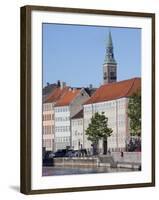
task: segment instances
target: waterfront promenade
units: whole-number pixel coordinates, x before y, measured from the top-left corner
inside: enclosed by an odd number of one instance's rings
[[[127,171],[140,171],[141,169],[141,153],[139,152],[124,152],[122,156],[121,156],[120,152],[115,152],[110,155],[101,155],[89,157],[68,157],[54,158],[52,161],[52,166],[48,166],[43,167],[43,175],[45,176],[54,175],[60,175],[77,174],[98,173],[120,172]]]

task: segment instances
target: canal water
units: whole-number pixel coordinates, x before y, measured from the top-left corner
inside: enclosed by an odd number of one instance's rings
[[[61,175],[68,175],[79,174],[83,174],[100,173],[105,173],[122,172],[126,172],[139,171],[134,169],[121,168],[117,168],[101,167],[84,167],[80,168],[74,167],[68,167],[64,166],[66,167],[43,167],[42,172],[42,176],[51,176],[56,175],[54,176]]]

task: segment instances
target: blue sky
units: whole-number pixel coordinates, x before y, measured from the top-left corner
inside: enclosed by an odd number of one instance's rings
[[[141,29],[127,28],[87,26],[70,25],[52,24],[43,24],[43,86],[45,86],[47,82],[52,83],[58,82],[56,80],[61,80],[67,83],[67,85],[79,87],[83,86],[87,87],[89,84],[93,84],[93,86],[98,87],[102,83],[102,79],[103,65],[106,51],[106,47],[109,29],[111,31],[114,49],[114,53],[117,64],[117,79],[118,81],[135,77],[141,77]]]

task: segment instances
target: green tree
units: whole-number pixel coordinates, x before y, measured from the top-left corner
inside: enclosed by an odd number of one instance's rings
[[[107,138],[112,135],[110,134],[113,132],[111,128],[108,128],[108,119],[104,114],[104,112],[103,112],[100,114],[97,112],[92,116],[91,121],[86,130],[86,134],[88,138],[92,143],[93,148],[94,150],[94,154],[98,154],[99,150],[98,152],[99,140],[102,139],[103,139],[103,144],[104,154],[108,153],[107,152]]]
[[[131,136],[140,136],[141,134],[141,91],[137,91],[137,92],[133,94],[133,95],[129,97],[128,108],[128,116],[130,120],[130,126]]]

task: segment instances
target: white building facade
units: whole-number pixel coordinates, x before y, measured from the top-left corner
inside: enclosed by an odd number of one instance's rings
[[[69,106],[63,106],[59,107],[55,107],[55,146],[54,151],[59,150],[57,149],[62,149],[70,147],[71,142],[70,133],[70,110]]]
[[[105,115],[108,119],[108,128],[110,128],[113,130],[112,135],[108,138],[107,142],[107,146],[108,150],[113,151],[125,151],[127,142],[130,138],[130,133],[128,113],[128,107],[129,97],[135,93],[140,91],[141,89],[141,79],[139,78],[134,78],[122,81],[113,83],[105,84],[99,87],[94,94],[84,105],[84,132],[86,131],[93,115],[97,112],[101,114],[103,111]],[[84,133],[84,148],[90,150],[92,149],[90,140],[89,142],[87,138],[87,137]],[[99,147],[100,153],[103,153],[104,148],[103,147],[103,141],[99,141]]]
[[[72,133],[71,118],[75,115],[81,110],[83,106],[82,105],[85,101],[89,99],[89,95],[87,93],[84,89],[76,90],[78,89],[74,89],[69,91],[64,96],[59,102],[58,101],[55,107],[55,147],[54,151],[56,151],[59,149],[73,148],[72,141]]]
[[[129,136],[128,119],[127,112],[128,102],[128,98],[120,98],[122,99],[118,99],[109,101],[105,101],[97,103],[92,104],[84,105],[84,130],[86,130],[87,129],[92,117],[96,112],[100,113],[104,112],[105,116],[108,117],[108,128],[112,128],[113,132],[111,136],[109,137],[108,138],[108,149],[111,151],[124,151],[126,146],[126,140],[127,140]],[[91,150],[91,142],[87,140],[87,136],[85,134],[84,139],[84,148]],[[101,140],[99,143],[99,147],[100,153],[103,153],[103,143]]]
[[[84,122],[83,117],[83,110],[81,111],[71,119],[71,140],[72,146],[74,150],[78,150],[83,149],[84,137],[84,129],[83,120]]]

